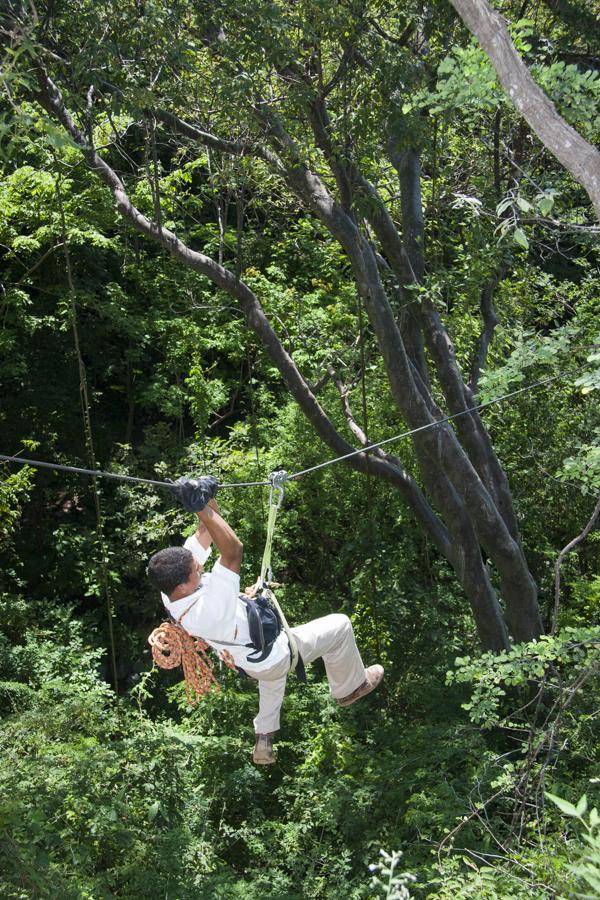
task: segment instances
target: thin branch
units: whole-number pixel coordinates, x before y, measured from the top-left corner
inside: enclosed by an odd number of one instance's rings
[[[358,424],[352,412],[349,400],[349,395],[351,388],[343,383],[336,373],[333,367],[329,367],[329,372],[334,382],[340,396],[345,417],[349,427],[353,434],[362,446],[368,445],[368,439],[365,433]]]
[[[374,18],[368,18],[367,21],[382,38],[388,42],[400,47],[404,47],[406,46],[411,35],[416,30],[416,26],[412,23],[406,26],[400,37],[395,37],[386,32]]]
[[[551,630],[551,634],[555,634],[558,626],[558,617],[560,602],[560,580],[562,564],[566,555],[582,542],[589,534],[592,530],[600,514],[600,494],[591,517],[582,532],[568,543],[560,552],[557,558],[555,566],[555,581],[554,604],[553,618]]]
[[[316,382],[311,383],[310,388],[311,386],[312,393],[316,395],[332,380],[332,376],[330,372],[326,371]]]
[[[21,284],[40,267],[51,254],[57,250],[63,248],[63,242],[54,244],[45,252],[42,255],[17,281],[14,286],[17,287]]]
[[[283,174],[284,170],[278,156],[269,149],[255,143],[224,139],[203,130],[183,120],[176,115],[164,109],[154,109],[154,114],[156,118],[187,137],[213,149],[232,155],[241,156],[250,156],[262,159],[275,169],[279,174]]]
[[[501,278],[500,273],[483,285],[480,295],[480,309],[483,323],[483,327],[478,339],[470,373],[469,388],[473,394],[477,393],[479,378],[485,367],[488,352],[498,321],[494,304],[494,296],[496,288]]]
[[[329,81],[320,89],[320,96],[321,100],[325,100],[330,93],[341,81],[346,71],[351,58],[351,48],[347,45],[344,49],[340,62],[335,72]]]

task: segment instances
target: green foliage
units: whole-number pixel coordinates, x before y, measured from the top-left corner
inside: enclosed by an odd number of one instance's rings
[[[342,249],[262,159],[211,152],[152,121],[147,110],[161,105],[220,135],[262,146],[265,130],[253,113],[258,95],[268,98],[295,142],[295,163],[308,163],[335,188],[306,122],[326,84],[333,158],[351,161],[376,186],[393,220],[403,218],[397,173],[387,150],[420,149],[427,268],[420,288],[402,291],[384,266],[383,280],[399,320],[427,296],[446,324],[463,372],[471,371],[481,327],[481,288],[494,282],[498,323],[478,387],[481,400],[560,374],[551,384],[482,412],[512,487],[526,551],[548,621],[553,607],[553,564],[560,548],[582,529],[598,482],[598,250],[586,196],[545,153],[508,104],[482,51],[459,29],[448,4],[271,3],[221,2],[208,12],[184,2],[105,5],[78,2],[36,5],[39,18],[16,28],[0,71],[2,179],[0,183],[2,449],[86,466],[57,190],[60,183],[99,464],[115,472],[157,478],[212,471],[223,481],[262,480],[273,468],[301,469],[330,456],[287,393],[280,374],[227,295],[123,224],[105,188],[35,101],[32,71],[42,41],[53,48],[45,58],[81,128],[88,129],[144,214],[155,216],[157,188],[164,222],[193,248],[221,259],[254,289],[283,342],[339,430],[350,436],[329,366],[342,378],[356,419],[376,441],[403,431],[373,334],[365,319],[360,342],[356,283]],[[472,617],[450,568],[419,530],[391,485],[336,465],[288,486],[273,553],[281,600],[294,623],[339,609],[351,615],[365,661],[383,660],[387,673],[382,692],[345,712],[330,699],[319,664],[303,689],[290,678],[277,766],[264,772],[250,764],[256,689],[222,672],[223,690],[190,711],[178,676],[150,669],[146,637],[163,611],[144,580],[147,557],[194,527],[158,487],[102,482],[100,489],[114,602],[120,701],[110,691],[93,499],[87,482],[61,474],[7,466],[0,487],[2,598],[0,605],[0,893],[7,897],[332,898],[514,898],[588,895],[598,874],[598,822],[582,809],[566,823],[540,801],[546,789],[573,798],[593,791],[597,772],[598,534],[564,560],[559,632],[495,657],[479,653]],[[520,50],[560,112],[591,141],[597,138],[598,77],[583,41],[567,39],[566,25],[541,9],[514,32]],[[265,493],[223,490],[218,500],[245,544],[243,579],[254,581],[264,538]],[[367,868],[382,847],[401,847],[408,875],[398,874],[399,854],[386,855],[372,885]],[[393,449],[419,481],[412,447],[405,441]],[[356,195],[356,220],[382,200]]]
[[[0,482],[0,541],[4,544],[17,526],[22,510],[22,505],[27,501],[32,484],[33,470],[24,466],[19,472],[10,474]]]
[[[468,657],[455,659],[456,670],[447,672],[447,684],[468,683],[473,685],[473,693],[470,700],[463,704],[473,722],[489,728],[498,724],[503,713],[502,707],[509,690],[514,687],[522,687],[543,679],[550,673],[555,672],[563,666],[569,666],[571,677],[595,663],[598,657],[600,642],[600,629],[596,627],[580,628],[566,627],[555,635],[544,635],[536,642],[519,644],[500,654],[483,654],[474,659]]]
[[[417,105],[427,109],[432,116],[441,113],[450,114],[458,110],[471,121],[497,108],[502,101],[502,94],[497,83],[495,72],[487,57],[474,40],[466,47],[457,47],[441,61],[437,71],[437,82],[434,90],[424,90],[405,105],[405,112]]]
[[[596,807],[588,811],[587,795],[582,795],[576,805],[547,791],[545,796],[554,803],[564,815],[576,821],[578,826],[578,833],[582,841],[575,852],[575,861],[568,864],[566,869],[573,875],[566,886],[570,897],[585,899],[596,897],[600,894],[600,816]]]
[[[368,867],[373,874],[371,885],[377,896],[382,896],[389,900],[410,900],[411,895],[408,886],[415,881],[415,877],[409,873],[402,873],[396,872],[402,853],[397,851],[390,854],[383,850],[379,850],[383,861],[380,865],[373,864]]]
[[[562,468],[558,474],[560,478],[571,483],[579,483],[585,493],[597,494],[600,489],[600,428],[595,428],[593,442],[575,444],[576,454],[565,459]]]
[[[473,37],[466,47],[456,47],[439,63],[435,88],[421,90],[403,105],[405,113],[414,108],[424,108],[432,115],[460,113],[469,123],[477,124],[506,103],[506,98],[498,84],[496,74],[485,52]],[[547,63],[546,53],[539,53],[531,68],[534,78],[552,100],[561,115],[591,142],[597,139],[598,118],[597,113],[600,96],[600,78],[595,70],[582,71],[580,66],[559,60]],[[517,47],[522,53],[531,54],[532,49],[533,23],[526,19],[513,24],[513,38]]]
[[[600,77],[598,72],[593,70],[583,71],[578,65],[557,61],[547,66],[538,66],[534,71],[540,85],[552,99],[559,113],[589,141],[594,142],[598,140],[599,130],[597,111],[600,101]]]

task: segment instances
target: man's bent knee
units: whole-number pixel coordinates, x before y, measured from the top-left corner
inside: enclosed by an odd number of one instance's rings
[[[352,630],[352,624],[349,618],[346,614],[339,613],[335,613],[330,616],[331,620],[335,620],[334,622],[336,629],[341,632],[346,633]]]

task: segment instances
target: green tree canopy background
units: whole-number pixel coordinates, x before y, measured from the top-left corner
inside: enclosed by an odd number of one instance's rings
[[[305,689],[289,684],[277,768],[257,772],[248,760],[255,692],[224,673],[225,688],[194,710],[187,708],[179,680],[151,670],[146,638],[161,613],[144,575],[147,557],[194,527],[159,488],[99,481],[104,538],[100,541],[91,482],[69,474],[6,466],[0,490],[2,608],[0,682],[3,711],[0,823],[3,893],[10,897],[369,897],[383,894],[367,873],[382,847],[405,851],[401,864],[418,878],[409,891],[423,897],[585,896],[598,877],[597,822],[593,815],[597,767],[598,539],[594,529],[562,562],[559,604],[555,592],[555,559],[591,518],[600,486],[598,391],[598,226],[589,196],[532,133],[502,91],[489,60],[447,4],[317,3],[93,4],[81,0],[56,4],[10,3],[2,16],[0,380],[2,452],[88,466],[74,320],[88,389],[95,457],[102,469],[154,478],[211,471],[223,482],[262,480],[274,469],[299,470],[549,377],[553,383],[373,453],[313,473],[288,486],[276,541],[274,567],[291,622],[341,610],[351,615],[364,658],[386,665],[385,692],[344,715],[329,699],[318,666]],[[560,114],[590,144],[598,143],[598,42],[589,24],[594,4],[504,8],[516,48]],[[245,544],[244,578],[255,580],[264,538],[266,493],[251,488],[220,493],[219,501]],[[590,809],[564,806],[573,828],[543,802],[545,790],[574,802],[587,791]],[[114,633],[118,702],[111,687],[109,619]]]

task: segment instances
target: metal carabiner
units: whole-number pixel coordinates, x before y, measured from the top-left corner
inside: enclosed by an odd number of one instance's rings
[[[285,491],[285,483],[288,479],[288,473],[284,470],[277,470],[269,473],[268,480],[270,485],[269,506],[275,505],[278,509],[280,507],[284,497]]]

